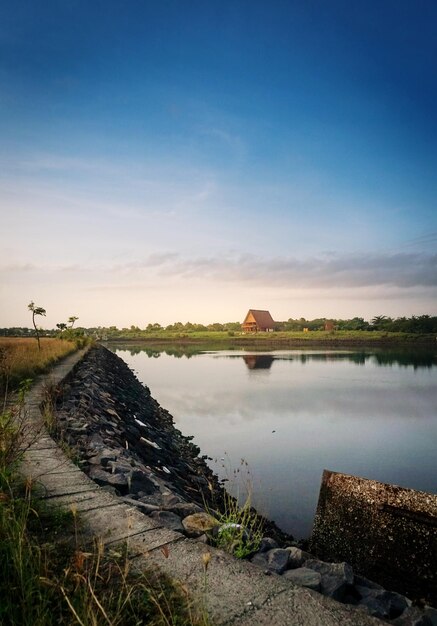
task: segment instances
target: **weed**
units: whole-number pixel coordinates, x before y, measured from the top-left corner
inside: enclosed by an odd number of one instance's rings
[[[231,471],[225,467],[227,475],[233,478],[225,480],[230,483],[229,488],[236,491],[237,497],[232,496],[229,492],[224,489],[219,507],[210,513],[220,522],[212,537],[212,543],[216,546],[229,552],[238,558],[246,558],[258,550],[263,536],[264,520],[251,505],[251,498],[253,489],[252,478],[247,461],[241,458],[240,467]]]
[[[6,408],[8,403],[6,396],[3,405],[3,409],[0,414],[0,488],[3,489],[8,482],[9,477],[14,474],[17,470],[18,465],[26,448],[30,445],[29,436],[29,425],[27,421],[24,405],[25,395],[31,383],[30,379],[25,379],[20,383],[17,399],[17,403],[9,408]]]
[[[237,500],[228,494],[225,495],[225,511],[217,517],[220,524],[214,541],[215,545],[231,553],[238,558],[246,558],[258,550],[263,536],[263,522],[261,518],[251,506],[249,496],[242,506],[239,505]]]

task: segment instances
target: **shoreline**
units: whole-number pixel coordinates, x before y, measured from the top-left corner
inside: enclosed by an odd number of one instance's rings
[[[336,336],[320,336],[308,338],[284,337],[273,337],[269,336],[253,337],[240,335],[236,337],[229,336],[213,337],[209,336],[201,337],[194,337],[179,335],[159,337],[155,336],[146,338],[142,337],[113,337],[99,341],[105,345],[119,343],[154,345],[178,345],[197,346],[204,345],[215,346],[219,349],[225,345],[232,349],[252,347],[269,349],[301,347],[352,347],[372,348],[377,347],[393,347],[397,348],[406,347],[410,348],[416,346],[422,348],[437,349],[437,338],[433,336],[428,336],[382,337],[359,337],[355,338]]]

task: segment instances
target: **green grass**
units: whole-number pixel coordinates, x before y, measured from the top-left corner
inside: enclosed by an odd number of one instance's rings
[[[213,507],[205,503],[205,509],[217,520],[218,525],[208,534],[213,545],[230,553],[239,558],[246,558],[258,550],[263,536],[265,519],[251,506],[253,487],[253,478],[247,461],[242,458],[238,467],[233,466],[226,452],[222,467],[225,469],[229,491],[223,489],[218,502],[213,502]],[[235,498],[230,492],[237,494]]]
[[[376,331],[328,331],[320,330],[304,332],[298,331],[279,331],[271,333],[262,333],[244,334],[240,332],[216,331],[201,331],[183,332],[162,330],[158,331],[143,332],[139,337],[118,335],[110,336],[109,341],[123,341],[159,343],[206,343],[213,345],[245,346],[250,345],[287,345],[334,344],[339,343],[369,345],[383,343],[405,343],[431,341],[435,343],[435,335],[430,335],[398,332]]]
[[[249,496],[243,505],[239,505],[236,499],[226,493],[225,498],[224,512],[217,516],[219,524],[217,534],[214,535],[213,540],[214,545],[232,554],[238,558],[245,558],[256,552],[260,545],[263,534],[263,522],[251,506]]]

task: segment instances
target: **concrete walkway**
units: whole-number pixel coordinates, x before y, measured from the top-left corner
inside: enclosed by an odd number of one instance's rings
[[[83,356],[86,351],[81,351],[67,358],[33,386],[26,400],[26,410],[32,426],[34,442],[26,452],[23,467],[24,474],[40,484],[44,499],[55,507],[77,508],[85,535],[100,538],[108,547],[124,541],[128,543],[133,567],[140,570],[153,564],[164,572],[186,584],[192,595],[202,603],[214,624],[234,626],[287,626],[366,626],[384,624],[380,620],[370,617],[359,609],[341,604],[309,590],[295,586],[289,581],[277,575],[266,576],[260,568],[248,562],[239,560],[222,551],[192,540],[159,525],[133,507],[99,487],[68,459],[44,428],[39,407],[45,384],[60,382]],[[204,553],[210,553],[211,557],[208,568],[206,586],[202,558]]]

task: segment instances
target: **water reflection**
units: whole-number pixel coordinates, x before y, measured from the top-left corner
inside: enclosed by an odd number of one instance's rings
[[[246,365],[249,370],[270,369],[274,360],[274,356],[264,354],[260,355],[252,354],[250,355],[243,355],[242,358]]]
[[[187,435],[193,435],[203,453],[220,460],[226,451],[236,467],[242,457],[248,461],[254,476],[254,504],[286,530],[298,536],[306,536],[310,533],[322,472],[325,468],[427,491],[436,491],[437,462],[435,452],[437,445],[437,363],[434,352],[385,351],[373,349],[347,350],[286,350],[267,352],[236,350],[217,351],[183,346],[156,347],[126,344],[117,346],[117,352],[149,387],[153,396],[173,415],[178,427]],[[227,477],[218,461],[211,466],[223,478]]]
[[[434,348],[426,346],[413,347],[383,348],[376,347],[355,349],[345,349],[339,350],[327,349],[315,350],[314,348],[283,351],[277,349],[258,351],[243,347],[206,344],[182,344],[178,345],[158,344],[151,346],[143,343],[123,342],[112,342],[107,345],[115,351],[119,350],[126,351],[132,356],[143,353],[150,358],[159,358],[162,354],[178,358],[189,358],[206,353],[214,353],[221,358],[239,358],[243,357],[248,369],[270,369],[274,360],[281,361],[299,360],[303,364],[313,361],[329,362],[334,361],[346,361],[358,365],[362,365],[371,360],[380,366],[396,366],[419,368],[431,368],[437,366],[437,353]]]

